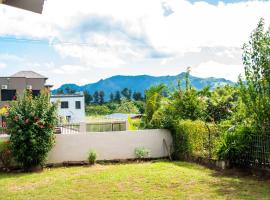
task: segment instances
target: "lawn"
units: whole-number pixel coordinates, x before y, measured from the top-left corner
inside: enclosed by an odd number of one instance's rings
[[[101,165],[97,165],[93,167],[84,166],[82,167],[57,168],[47,169],[40,173],[16,174],[0,174],[0,199],[11,200],[27,199],[28,200],[36,199],[40,200],[93,199],[246,199],[270,199],[270,181],[259,181],[252,177],[224,176],[216,171],[210,170],[198,165],[182,162],[164,162],[160,161],[152,163]]]

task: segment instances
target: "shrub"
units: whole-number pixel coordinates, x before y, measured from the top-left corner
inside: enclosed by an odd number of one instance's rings
[[[135,102],[129,101],[124,101],[116,108],[115,112],[118,113],[128,113],[126,114],[135,113],[139,113],[139,111],[137,107],[134,103]]]
[[[135,151],[136,158],[141,159],[147,158],[150,157],[150,150],[147,149],[143,147],[139,147],[141,148],[136,148]]]
[[[97,155],[96,151],[92,150],[91,150],[88,155],[88,161],[90,165],[94,165],[96,163]]]
[[[11,163],[12,159],[10,148],[10,142],[8,141],[0,141],[0,161],[2,164],[4,168],[9,168]]]
[[[217,157],[221,160],[226,160],[233,164],[240,165],[244,164],[244,161],[249,151],[249,149],[251,142],[251,136],[253,131],[252,131],[250,127],[243,126],[239,126],[234,129],[226,132],[222,135],[222,136],[217,149]]]
[[[18,101],[11,102],[8,113],[6,116],[7,122],[8,133],[10,134],[10,146],[12,154],[16,162],[22,166],[24,170],[28,170],[34,167],[42,166],[46,159],[48,153],[51,149],[54,143],[54,128],[57,122],[57,106],[50,103],[48,91],[42,91],[39,97],[33,98],[31,93],[26,91],[23,96],[24,97],[18,99]]]
[[[86,107],[86,111],[87,115],[103,115],[110,114],[111,112],[111,110],[105,105],[90,105]]]
[[[198,120],[194,121],[188,120],[180,120],[174,124],[174,130],[172,131],[174,140],[174,159],[188,159],[194,157],[214,157],[213,153],[216,146],[216,141],[218,137],[218,131],[216,127],[212,124],[206,124],[205,122]]]

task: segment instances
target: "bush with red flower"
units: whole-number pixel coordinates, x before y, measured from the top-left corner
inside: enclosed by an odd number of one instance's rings
[[[49,93],[48,91],[42,91],[38,97],[33,98],[31,92],[26,91],[22,97],[17,99],[17,101],[11,102],[6,118],[7,124],[8,134],[10,134],[10,149],[15,161],[19,164],[26,170],[43,165],[47,157],[48,152],[50,151],[53,146],[54,142],[54,128],[57,122],[57,106],[51,103]]]

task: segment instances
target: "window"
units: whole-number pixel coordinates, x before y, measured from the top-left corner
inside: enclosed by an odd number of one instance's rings
[[[61,107],[62,109],[66,109],[69,108],[68,101],[63,101],[65,102],[61,102]]]
[[[77,109],[81,109],[81,101],[77,101],[75,102],[76,108]]]
[[[16,90],[1,90],[1,101],[7,101],[16,100]]]
[[[35,97],[39,96],[40,92],[40,90],[32,90],[32,94],[34,98]]]

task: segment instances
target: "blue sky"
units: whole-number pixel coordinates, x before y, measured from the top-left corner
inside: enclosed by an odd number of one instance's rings
[[[210,0],[206,1],[180,0],[139,0],[135,1],[127,0],[115,0],[111,1],[101,0],[80,0],[74,1],[56,0],[47,0],[44,7],[44,11],[41,15],[5,6],[0,4],[0,76],[10,75],[20,70],[34,70],[48,77],[50,83],[57,87],[64,83],[75,83],[79,85],[97,81],[115,75],[137,75],[141,74],[160,75],[172,75],[179,74],[189,66],[193,75],[201,77],[222,77],[232,80],[236,80],[239,74],[243,72],[241,57],[243,43],[248,41],[249,36],[261,17],[265,18],[266,24],[270,24],[270,1],[218,1]],[[59,8],[64,5],[59,13]]]

